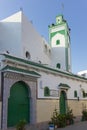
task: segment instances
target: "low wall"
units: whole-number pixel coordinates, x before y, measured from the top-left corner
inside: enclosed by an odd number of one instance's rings
[[[37,100],[37,113],[36,111],[37,115],[37,123],[41,122],[45,122],[50,120],[51,118],[51,116],[55,108],[59,110],[59,100],[41,99],[42,100]],[[85,108],[87,108],[87,101],[85,100],[78,100],[80,101],[76,100],[67,100],[67,103],[70,108],[70,110],[71,108],[75,117],[78,117],[82,115],[82,110]]]
[[[78,100],[80,101],[76,100],[68,100],[68,106],[73,110],[73,114],[76,116],[81,116],[82,114],[83,109],[85,109],[86,108],[87,110],[87,100]]]
[[[59,109],[59,100],[49,100],[44,99],[40,100],[37,100],[37,113],[36,111],[37,115],[37,124],[38,122],[42,122],[49,121],[51,118],[51,116],[55,108],[58,109]]]

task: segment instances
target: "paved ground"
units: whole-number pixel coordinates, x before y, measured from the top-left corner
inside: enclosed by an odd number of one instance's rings
[[[69,125],[63,128],[57,128],[54,130],[87,130],[87,121],[82,121],[84,122],[81,121],[79,122],[77,122],[71,125]],[[33,128],[35,127],[30,128],[26,127],[28,128],[25,130],[45,130],[45,129]],[[10,129],[6,129],[9,130],[17,130],[14,128],[8,128]],[[48,130],[49,130],[49,128],[47,129]]]
[[[87,121],[82,121],[84,122],[79,122],[72,125],[67,126],[63,128],[58,128],[54,130],[87,130]]]

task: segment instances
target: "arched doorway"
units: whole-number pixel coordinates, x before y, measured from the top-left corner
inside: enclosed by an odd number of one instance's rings
[[[30,101],[29,96],[30,92],[27,85],[23,82],[22,81],[18,81],[20,82],[17,82],[11,87],[10,92],[10,96],[8,100],[8,118],[7,123],[8,127],[14,126],[21,120],[26,120],[28,123],[30,120]]]
[[[66,114],[66,108],[67,110],[66,106],[67,107],[66,103],[67,105],[66,101],[67,97],[65,91],[61,91],[60,94],[60,99],[59,103],[60,109],[60,114]]]

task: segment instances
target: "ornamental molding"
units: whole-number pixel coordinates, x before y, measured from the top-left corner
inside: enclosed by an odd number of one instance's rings
[[[37,81],[35,77],[29,76],[23,74],[12,72],[4,72],[4,78],[13,79],[18,80],[31,81],[36,82]]]

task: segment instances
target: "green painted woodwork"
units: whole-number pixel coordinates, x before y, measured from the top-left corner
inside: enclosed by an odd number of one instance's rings
[[[60,88],[63,87],[66,89],[69,89],[71,87],[67,84],[61,83],[59,85]]]
[[[63,74],[66,76],[70,76],[69,77],[80,79],[78,80],[82,80],[85,81],[83,80],[87,81],[87,78],[79,76],[75,74],[67,72],[52,68],[52,67],[45,66],[45,65],[30,61],[20,58],[5,54],[1,54],[4,56],[4,60],[10,61],[14,63],[16,63],[20,62],[21,66],[22,64],[25,65],[23,64],[28,65],[33,67],[31,68],[36,68],[41,69],[46,71],[50,71],[48,72],[52,73],[50,72],[60,74],[58,73]],[[4,71],[10,72],[8,71],[13,71],[11,68],[11,70],[9,69],[13,66],[7,66],[9,65],[6,66],[0,70],[3,72]],[[13,67],[15,71],[17,69],[19,69],[17,67]]]
[[[59,45],[60,44],[60,40],[57,40],[56,43],[56,45]]]
[[[59,31],[57,32],[64,35],[65,35],[65,30],[61,30]]]
[[[59,33],[65,35],[65,30],[59,30],[61,31],[57,31],[50,34],[50,38],[54,37],[55,35]]]
[[[15,126],[20,120],[24,120],[24,119],[28,122],[30,122],[30,106],[29,91],[27,86],[24,82],[20,81],[16,83],[11,87],[10,92],[10,96],[8,100],[8,118],[7,123],[8,127]]]
[[[7,65],[6,67],[5,65],[5,69],[7,69],[7,71],[17,72],[28,75],[35,77],[39,77],[42,76],[38,73],[34,71],[25,70],[20,68],[15,67]],[[3,69],[4,71],[4,68]]]
[[[59,103],[61,104],[59,104],[60,108],[60,114],[66,114],[66,93],[63,91],[61,91],[60,95],[60,99]]]
[[[48,87],[45,87],[44,90],[44,96],[50,96],[50,91]]]
[[[56,68],[60,68],[59,69],[61,68],[61,64],[59,63],[57,63]]]
[[[85,98],[85,91],[83,91],[82,94],[83,94],[83,98]]]
[[[74,97],[77,97],[77,91],[75,89],[74,93]]]
[[[54,37],[58,32],[54,32],[50,34],[50,38]]]

